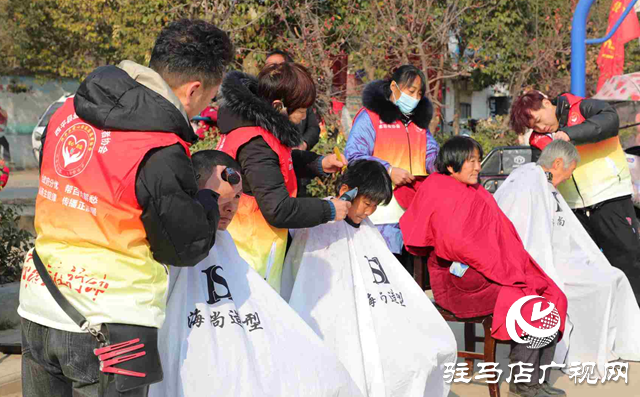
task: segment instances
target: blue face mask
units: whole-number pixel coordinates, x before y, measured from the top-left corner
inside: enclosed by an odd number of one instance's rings
[[[400,98],[395,100],[395,105],[398,107],[403,114],[407,115],[411,114],[418,104],[419,100],[412,97],[401,91]],[[395,94],[392,92],[394,99],[395,99]],[[396,87],[400,88],[396,84]]]

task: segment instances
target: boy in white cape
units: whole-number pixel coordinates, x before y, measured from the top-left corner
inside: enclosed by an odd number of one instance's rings
[[[239,256],[232,238],[225,230],[235,214],[242,189],[238,163],[223,152],[208,150],[195,153],[192,158],[200,188],[206,187],[212,172],[227,172],[223,177],[241,186],[233,202],[220,204],[220,220],[214,246],[208,257],[193,268],[181,268],[171,267],[166,319],[159,335],[159,344],[164,374],[164,381],[151,386],[149,395],[153,397],[250,396],[308,396],[312,397],[361,396],[360,392],[344,367],[337,358],[274,290]]]
[[[540,266],[566,294],[568,301],[568,317],[573,326],[572,330],[567,325],[566,336],[558,344],[554,360],[558,363],[567,363],[567,369],[572,362],[595,363],[597,370],[592,377],[605,376],[607,362],[619,359],[640,360],[640,340],[637,335],[640,324],[640,310],[628,279],[620,269],[611,266],[555,187],[570,177],[580,159],[577,151],[571,143],[557,139],[546,146],[537,162],[525,164],[514,170],[497,191],[494,196],[501,209],[513,223],[526,249]]]
[[[384,167],[375,161],[361,160],[352,163],[343,177],[339,196],[358,187],[358,193],[345,220],[326,224],[296,232],[285,262],[281,292],[290,305],[338,356],[364,395],[369,397],[448,396],[449,386],[444,380],[445,363],[456,363],[456,343],[453,333],[426,295],[388,249],[383,237],[367,217],[373,213],[380,202],[388,203],[393,193],[390,178]]]

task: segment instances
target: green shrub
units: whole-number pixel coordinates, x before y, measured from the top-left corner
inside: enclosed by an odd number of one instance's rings
[[[33,235],[27,231],[23,230],[18,227],[18,223],[22,206],[12,207],[4,205],[0,202],[0,284],[3,284],[19,280],[23,261],[26,254],[33,246]]]

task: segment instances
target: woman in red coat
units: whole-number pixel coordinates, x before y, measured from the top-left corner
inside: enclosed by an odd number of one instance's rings
[[[493,314],[492,337],[502,340],[511,340],[507,327],[507,313],[512,305],[522,297],[533,295],[541,296],[556,306],[552,321],[560,322],[558,333],[549,345],[536,349],[529,349],[526,344],[512,343],[511,361],[534,364],[530,382],[511,384],[510,390],[514,396],[531,396],[564,395],[562,391],[553,388],[547,383],[539,384],[540,375],[539,366],[550,364],[554,356],[555,344],[564,331],[567,305],[566,296],[527,253],[513,225],[502,212],[493,198],[478,182],[482,152],[481,146],[473,138],[458,136],[447,141],[440,150],[436,163],[437,173],[430,175],[422,184],[414,200],[401,219],[400,224],[407,250],[414,255],[428,256],[428,269],[435,302],[461,319]],[[521,310],[524,319],[532,326],[538,323],[532,320],[534,303],[530,300]],[[516,331],[520,337],[524,333],[516,323]],[[549,304],[543,303],[545,310]]]

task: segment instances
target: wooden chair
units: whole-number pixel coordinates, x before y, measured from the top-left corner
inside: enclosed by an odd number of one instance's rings
[[[432,301],[439,312],[446,321],[464,323],[464,351],[458,351],[457,356],[464,359],[470,369],[470,374],[474,373],[474,360],[480,360],[487,362],[496,362],[496,343],[502,341],[498,341],[491,336],[492,315],[462,319],[457,317],[452,313],[444,309]],[[499,383],[488,383],[490,397],[500,397]],[[476,336],[476,324],[482,324],[484,331],[484,336]],[[475,348],[476,342],[484,342],[484,351],[481,353],[476,352]]]
[[[475,360],[481,360],[485,362],[496,362],[496,343],[509,343],[494,339],[491,335],[492,315],[462,319],[457,317],[452,313],[439,306],[432,300],[434,305],[445,320],[449,322],[456,322],[464,324],[464,351],[458,351],[457,357],[464,358],[470,370],[471,375],[474,371],[474,364]],[[426,258],[422,257],[414,257],[414,279],[423,290],[431,289],[428,283],[428,274],[426,270]],[[490,397],[500,397],[499,383],[488,383]],[[476,324],[482,324],[484,331],[484,336],[480,336],[476,335]],[[484,342],[484,351],[481,353],[475,351],[476,342]]]

